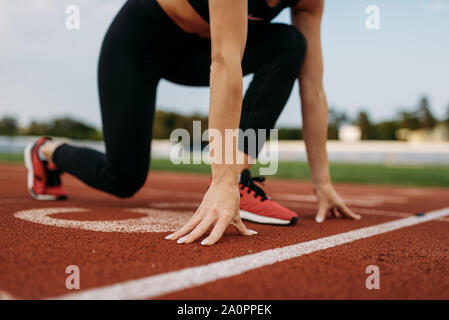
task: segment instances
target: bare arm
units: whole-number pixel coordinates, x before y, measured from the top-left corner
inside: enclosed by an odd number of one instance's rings
[[[211,138],[212,150],[216,143],[221,141],[222,150],[211,155],[212,179],[211,185],[204,197],[196,213],[184,227],[167,238],[174,240],[178,239],[178,243],[190,243],[207,233],[212,226],[212,232],[200,243],[204,245],[211,245],[217,242],[222,236],[228,225],[233,224],[241,235],[252,235],[257,233],[247,229],[241,221],[239,207],[240,195],[238,189],[238,175],[236,163],[230,164],[225,164],[226,159],[235,159],[236,151],[233,147],[230,155],[225,153],[225,130],[230,129],[234,130],[238,128],[241,113],[243,84],[241,63],[245,47],[247,34],[247,0],[209,0],[211,38],[212,50],[211,54],[212,60],[210,78],[210,100],[209,129],[219,133]]]
[[[302,68],[298,76],[300,85],[300,94],[302,106],[303,126],[304,139],[306,146],[309,165],[311,171],[313,186],[319,202],[319,207],[316,218],[317,222],[323,222],[328,211],[337,216],[344,215],[354,218],[358,217],[345,205],[343,201],[336,193],[331,184],[328,158],[326,148],[328,107],[326,97],[323,86],[323,61],[321,41],[321,23],[324,6],[324,0],[301,0],[295,8],[292,8],[292,24],[298,28],[303,34],[307,41],[307,50]]]
[[[322,184],[331,182],[328,167],[328,160],[326,151],[328,107],[322,81],[323,77],[323,64],[321,44],[321,18],[323,9],[324,1],[320,0],[305,0],[299,2],[298,6],[292,10],[292,23],[303,33],[307,40],[307,50],[302,68],[299,75],[300,89],[300,94],[302,106],[303,124],[304,135],[313,182],[314,186],[317,187]]]
[[[225,134],[225,129],[237,129],[239,125],[242,103],[243,77],[241,64],[245,48],[247,35],[247,0],[209,0],[210,16],[211,42],[211,51],[210,96],[209,129],[217,130],[224,138]],[[231,165],[215,164],[212,161],[212,183],[224,181],[237,185],[237,176],[236,167]],[[224,162],[226,156],[223,151],[223,155],[215,155],[215,160]],[[221,146],[224,146],[224,139]]]

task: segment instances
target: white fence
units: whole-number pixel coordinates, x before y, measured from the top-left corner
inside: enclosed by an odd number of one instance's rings
[[[388,164],[389,165],[397,164],[406,165],[449,165],[449,142],[439,142],[413,143],[393,141],[364,141],[352,142],[328,141],[327,146],[330,162],[353,163]],[[279,161],[307,161],[305,146],[303,141],[278,141]],[[0,153],[21,153],[27,144],[34,141],[37,137],[24,136],[10,137],[0,136]],[[167,140],[153,140],[152,145],[152,157],[159,158],[169,158],[171,148],[174,143]],[[100,141],[70,141],[74,144],[93,148],[97,150],[104,151],[104,144]]]

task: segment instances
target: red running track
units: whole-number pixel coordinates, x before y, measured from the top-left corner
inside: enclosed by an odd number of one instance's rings
[[[208,177],[203,175],[151,172],[144,188],[132,199],[121,200],[89,188],[70,176],[63,176],[70,199],[58,202],[42,202],[33,200],[27,195],[25,171],[22,165],[0,163],[0,298],[15,299],[68,298],[72,294],[80,294],[72,297],[93,298],[223,299],[449,299],[449,213],[444,217],[320,250],[319,245],[324,237],[334,236],[339,240],[342,233],[393,221],[398,221],[419,212],[427,212],[449,207],[449,191],[444,189],[367,186],[338,184],[337,189],[355,211],[363,215],[362,221],[328,219],[324,224],[316,224],[313,219],[316,206],[310,183],[268,179],[266,190],[276,200],[299,213],[300,219],[297,225],[289,227],[265,226],[247,223],[248,227],[259,231],[259,235],[249,238],[239,236],[230,228],[222,240],[213,247],[203,247],[198,243],[190,245],[178,245],[163,238],[169,231],[183,223],[194,211],[208,185]],[[276,249],[270,255],[276,255],[279,248],[305,242],[317,239],[318,248],[307,254],[264,265],[263,256],[252,255],[270,249]],[[257,258],[262,265],[231,276],[206,265],[244,256],[242,261],[252,265]],[[67,276],[66,267],[70,265],[77,265],[80,271],[80,290],[68,290],[65,284]],[[370,264],[379,267],[380,289],[368,290],[365,285],[366,269]],[[202,283],[190,283],[188,277],[194,276],[192,267],[205,266]],[[146,280],[154,285],[151,290],[144,286]],[[59,208],[54,211],[36,209]],[[71,212],[59,212],[71,207]],[[226,264],[217,263],[217,269]]]

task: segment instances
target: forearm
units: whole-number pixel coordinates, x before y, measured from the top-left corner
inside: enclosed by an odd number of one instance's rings
[[[330,183],[330,178],[328,158],[326,149],[327,133],[327,124],[328,108],[326,99],[323,89],[302,89],[301,95],[303,123],[303,134],[307,152],[308,161],[311,172],[313,185],[315,189],[326,184]]]
[[[226,131],[230,129],[234,131],[238,129],[241,111],[242,101],[242,92],[243,88],[241,62],[238,56],[237,57],[224,59],[220,58],[214,59],[211,65],[210,90],[210,101],[209,124],[210,132],[214,131],[216,133],[210,138],[212,154],[211,155],[212,181],[237,184],[236,148],[231,134],[226,140]]]

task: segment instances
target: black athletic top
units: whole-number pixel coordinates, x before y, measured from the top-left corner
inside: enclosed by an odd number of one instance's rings
[[[279,4],[273,7],[269,6],[266,0],[248,0],[248,19],[253,20],[270,21],[278,15],[284,8],[291,7],[297,4],[300,0],[280,0]],[[188,1],[198,14],[202,17],[209,23],[209,9],[208,0],[188,0]]]

